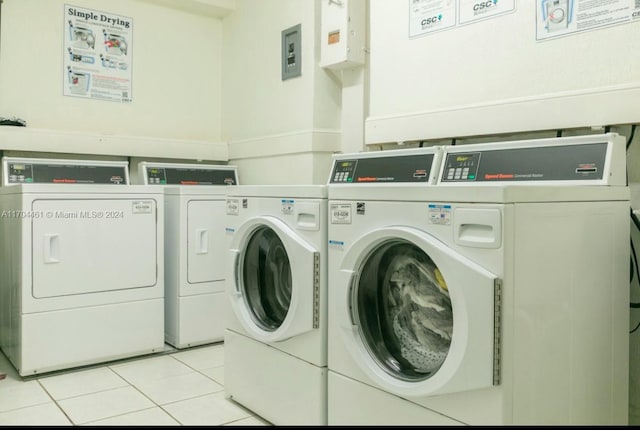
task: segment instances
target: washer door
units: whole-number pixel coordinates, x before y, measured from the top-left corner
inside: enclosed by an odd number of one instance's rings
[[[319,252],[305,241],[283,222],[277,218],[265,216],[250,219],[237,230],[231,245],[232,260],[229,293],[234,312],[244,328],[253,338],[265,342],[281,341],[316,328],[319,279]]]
[[[393,227],[374,231],[359,240],[347,251],[333,288],[339,294],[344,294],[343,300],[338,300],[337,316],[345,344],[355,361],[374,382],[387,391],[402,396],[421,396],[468,390],[492,386],[499,383],[499,278],[457,253],[432,236],[416,229],[404,227]]]

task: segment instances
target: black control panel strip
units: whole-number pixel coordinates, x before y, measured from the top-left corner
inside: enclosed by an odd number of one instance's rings
[[[126,166],[77,165],[51,164],[45,164],[22,162],[9,162],[7,175],[9,184],[55,183],[74,184],[102,184],[127,185],[126,176]]]
[[[446,154],[444,165],[441,175],[441,182],[475,182],[530,181],[567,181],[596,180],[603,179],[607,149],[607,143],[595,143],[597,144],[565,145],[478,151],[476,152],[458,152]]]
[[[350,184],[367,183],[411,183],[428,182],[434,159],[434,154],[415,154],[409,155],[386,157],[377,157],[335,160],[330,179],[330,183]]]
[[[236,171],[231,169],[208,169],[186,168],[174,168],[146,166],[147,181],[149,185],[237,185]]]

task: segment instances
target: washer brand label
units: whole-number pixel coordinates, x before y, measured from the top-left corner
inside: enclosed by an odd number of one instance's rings
[[[351,224],[351,219],[352,209],[350,204],[332,204],[330,207],[330,212],[331,224]]]
[[[135,214],[151,214],[153,211],[153,205],[152,201],[134,201],[132,204],[132,213]]]
[[[225,233],[228,234],[233,235],[235,232],[235,228],[227,227],[225,227]]]
[[[290,215],[294,213],[294,207],[295,203],[294,200],[282,199],[281,202],[281,209],[282,213],[286,215]]]
[[[449,225],[451,222],[451,205],[428,204],[428,222],[432,224],[436,224]]]
[[[364,215],[365,213],[365,203],[363,202],[357,202],[356,205],[356,211],[357,215]]]
[[[227,199],[226,202],[226,214],[229,215],[239,215],[240,204],[238,199]]]

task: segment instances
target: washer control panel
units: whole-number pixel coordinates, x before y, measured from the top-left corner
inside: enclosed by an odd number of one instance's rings
[[[431,181],[435,157],[435,153],[417,153],[409,155],[388,156],[384,154],[377,156],[366,155],[361,158],[339,158],[334,160],[329,183],[334,184],[373,183],[426,183]]]
[[[537,181],[571,181],[602,180],[605,169],[605,163],[607,156],[607,142],[599,143],[568,145],[554,145],[534,147],[478,150],[468,152],[459,150],[452,152],[446,153],[441,174],[441,183],[454,182],[501,182],[522,181],[526,182]]]

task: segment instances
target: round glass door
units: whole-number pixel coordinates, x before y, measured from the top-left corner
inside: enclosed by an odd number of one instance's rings
[[[359,328],[361,338],[370,355],[380,367],[394,378],[412,382],[424,381],[437,372],[445,360],[450,348],[453,329],[453,315],[451,301],[446,283],[432,259],[420,248],[407,240],[392,240],[384,242],[369,253],[359,270],[359,281],[352,293],[353,317]]]
[[[284,321],[290,306],[292,290],[292,277],[289,259],[284,245],[274,230],[266,226],[261,226],[252,233],[245,249],[242,272],[244,298],[253,322],[265,331],[272,332],[278,329]]]

